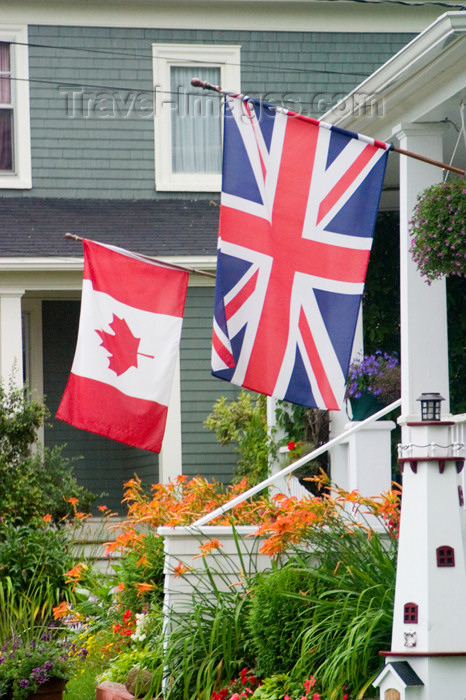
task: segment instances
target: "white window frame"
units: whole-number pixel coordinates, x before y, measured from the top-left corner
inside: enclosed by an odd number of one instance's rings
[[[171,117],[172,109],[176,107],[176,96],[170,95],[170,68],[174,65],[193,66],[193,77],[196,77],[196,65],[204,64],[220,68],[221,86],[234,92],[240,92],[240,45],[166,44],[153,44],[153,70],[156,98],[156,106],[154,119],[155,139],[155,188],[159,191],[193,191],[216,192],[221,190],[221,174],[201,173],[172,173],[172,128]]]
[[[27,25],[0,25],[0,42],[10,43],[10,55],[12,74],[11,86],[12,92],[13,116],[13,168],[12,172],[0,171],[0,189],[32,189],[30,124],[28,45],[28,36]]]

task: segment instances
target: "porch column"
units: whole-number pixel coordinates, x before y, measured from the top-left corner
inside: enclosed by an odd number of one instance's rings
[[[417,270],[417,265],[411,260],[410,249],[409,224],[414,208],[417,194],[429,186],[442,181],[442,170],[437,167],[400,154],[400,274],[401,336],[401,368],[402,402],[400,422],[404,425],[406,421],[419,419],[420,405],[417,399],[422,392],[440,392],[445,399],[441,409],[444,415],[449,412],[449,390],[446,291],[445,277],[433,282],[429,285]],[[446,128],[443,124],[401,124],[394,128],[393,133],[402,148],[442,162],[443,156],[442,136]]]
[[[181,396],[180,373],[180,362],[178,353],[173,379],[164,437],[158,462],[159,468],[159,475],[158,479],[160,483],[167,483],[175,478],[182,473],[182,449],[181,426]]]
[[[354,475],[352,466],[350,465],[349,456],[348,441],[346,441],[334,446],[330,451],[330,474],[332,482],[340,488],[350,491],[353,488],[358,488],[361,484],[361,479]],[[329,438],[332,439],[343,433],[348,427],[348,417],[345,402],[339,411],[330,411],[330,431]],[[364,353],[363,336],[363,317],[362,302],[361,302],[353,344],[351,360]],[[358,432],[353,436],[356,441],[358,438]],[[350,487],[350,483],[357,483],[353,487]]]
[[[25,292],[25,289],[13,288],[0,288],[0,377],[5,387],[8,387],[11,379],[20,387],[23,383],[23,352],[22,333],[21,310],[21,299]]]

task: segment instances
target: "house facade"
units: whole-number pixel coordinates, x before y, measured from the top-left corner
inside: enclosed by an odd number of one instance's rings
[[[90,4],[78,0],[0,3],[0,374],[6,383],[16,368],[16,381],[26,380],[37,395],[45,395],[52,419],[44,434],[44,444],[65,444],[68,456],[83,456],[74,469],[79,481],[96,493],[107,492],[106,503],[118,511],[124,482],[136,472],[149,484],[180,474],[200,474],[226,482],[230,481],[236,456],[218,444],[202,424],[219,396],[235,397],[238,389],[210,376],[210,349],[214,283],[211,277],[190,275],[179,362],[174,383],[165,440],[160,456],[139,451],[53,420],[71,366],[76,339],[83,262],[81,246],[63,237],[68,232],[206,271],[215,272],[221,157],[221,103],[217,93],[197,93],[189,85],[193,76],[317,117],[334,108],[350,114],[369,111],[377,121],[384,115],[376,94],[355,93],[344,105],[339,101],[446,10],[429,1],[421,5],[347,2],[230,1],[176,2],[101,0]],[[397,208],[396,186],[383,192],[382,207]]]

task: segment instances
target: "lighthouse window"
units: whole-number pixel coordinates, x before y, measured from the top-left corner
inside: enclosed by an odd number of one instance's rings
[[[436,549],[437,561],[437,567],[454,567],[455,563],[454,548],[447,546],[441,546]]]
[[[409,602],[404,605],[404,623],[418,624],[418,607],[416,603]]]

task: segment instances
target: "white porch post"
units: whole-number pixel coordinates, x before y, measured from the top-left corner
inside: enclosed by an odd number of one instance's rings
[[[165,432],[161,451],[159,455],[159,477],[158,479],[160,483],[167,483],[175,478],[182,473],[182,449],[181,426],[181,394],[180,371],[180,361],[178,353],[173,379],[167,417]]]
[[[338,487],[349,491],[353,488],[359,488],[361,485],[361,481],[355,473],[356,465],[352,468],[349,459],[349,450],[348,443],[346,442],[337,445],[330,450],[330,474],[332,482]],[[330,432],[329,436],[331,440],[344,432],[348,422],[348,416],[346,410],[346,405],[343,405],[340,411],[330,411]],[[362,301],[361,303],[353,344],[352,353],[352,359],[364,352],[363,337],[363,320]],[[358,433],[353,437],[358,440]],[[350,482],[357,485],[350,486]]]
[[[409,222],[414,209],[417,194],[427,187],[442,180],[442,172],[439,168],[406,156],[400,156],[400,288],[401,324],[402,422],[415,419],[421,413],[417,399],[422,392],[440,392],[445,399],[441,409],[444,415],[449,412],[448,347],[447,337],[446,285],[444,278],[437,280],[430,285],[422,278],[410,256]],[[398,138],[401,148],[441,161],[443,160],[442,136],[446,127],[441,124],[412,124],[399,124],[392,132]]]
[[[20,387],[23,383],[23,351],[22,334],[21,311],[21,299],[25,291],[24,289],[0,289],[0,376],[6,388],[11,379]]]

